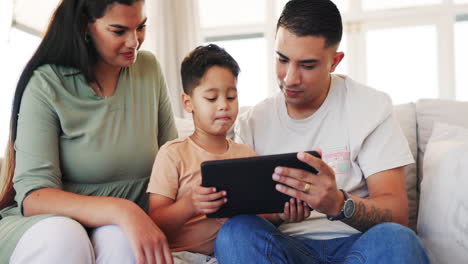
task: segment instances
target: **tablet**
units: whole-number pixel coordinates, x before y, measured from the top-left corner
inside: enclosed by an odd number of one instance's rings
[[[303,169],[310,172],[316,174],[317,172],[314,168],[298,160],[297,152],[283,154],[259,156],[244,158],[206,161],[201,164],[202,182],[202,186],[207,187],[216,187],[217,191],[226,190],[228,201],[217,211],[206,216],[210,218],[219,218],[230,217],[241,214],[282,213],[284,210],[284,205],[291,197],[276,190],[274,186],[278,183],[272,180],[272,175],[276,166],[280,166]],[[308,153],[320,158],[320,155],[314,151],[308,151]]]

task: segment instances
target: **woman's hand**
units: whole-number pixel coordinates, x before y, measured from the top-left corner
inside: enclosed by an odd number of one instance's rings
[[[290,223],[297,222],[301,222],[306,219],[310,216],[310,209],[306,202],[304,202],[298,199],[292,198],[291,198],[289,202],[286,202],[284,207],[284,211],[282,214],[278,214],[278,217],[283,221]]]
[[[173,260],[166,237],[160,229],[141,208],[132,202],[124,200],[116,209],[120,211],[118,223],[126,235],[129,241],[135,257],[136,263],[141,264],[173,264]]]

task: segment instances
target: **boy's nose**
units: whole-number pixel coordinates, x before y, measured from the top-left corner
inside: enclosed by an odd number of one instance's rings
[[[227,110],[229,108],[229,104],[227,100],[223,99],[225,100],[219,100],[218,108],[221,110]]]

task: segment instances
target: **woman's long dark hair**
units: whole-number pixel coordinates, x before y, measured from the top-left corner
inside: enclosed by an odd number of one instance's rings
[[[14,143],[16,139],[18,116],[21,100],[25,89],[34,71],[40,66],[46,64],[53,64],[76,68],[81,71],[85,78],[90,83],[96,81],[95,70],[95,66],[98,59],[98,55],[92,42],[87,33],[88,24],[93,23],[99,18],[103,17],[106,10],[111,4],[118,3],[126,5],[130,5],[140,0],[62,0],[52,17],[47,30],[38,48],[30,60],[25,67],[19,79],[14,96],[10,124],[10,133],[5,161],[2,167],[0,187],[2,186],[0,193],[0,209],[1,209],[13,203],[15,194],[12,181],[15,168],[15,154]]]

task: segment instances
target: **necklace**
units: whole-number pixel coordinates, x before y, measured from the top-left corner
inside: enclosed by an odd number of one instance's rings
[[[108,97],[104,95],[104,93],[103,89],[98,80],[96,80],[97,87],[100,94],[101,95],[97,94],[101,97],[105,98]]]

